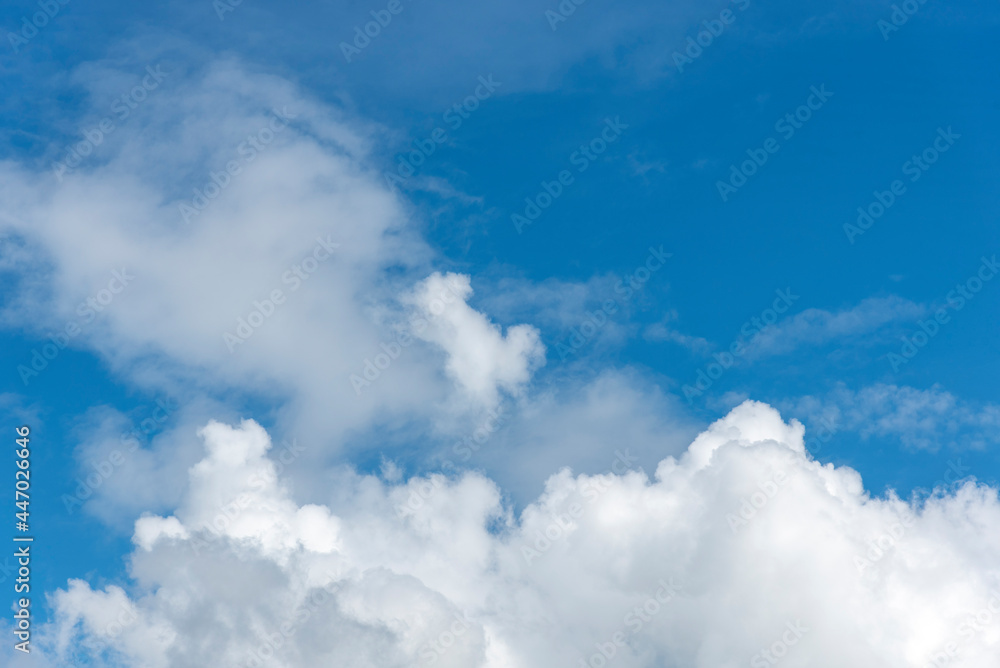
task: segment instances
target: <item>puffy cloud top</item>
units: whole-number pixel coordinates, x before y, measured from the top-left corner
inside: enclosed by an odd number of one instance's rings
[[[48,632],[55,655],[73,645],[98,656],[116,656],[122,665],[170,668],[195,665],[270,666],[350,665],[371,667],[420,666],[754,666],[933,666],[952,659],[972,668],[994,666],[1000,639],[1000,506],[996,490],[970,482],[951,495],[940,491],[922,503],[869,496],[855,470],[812,461],[803,446],[803,428],[763,403],[745,402],[697,437],[684,456],[662,460],[653,479],[617,463],[604,475],[575,475],[567,469],[550,476],[543,494],[515,517],[495,483],[473,472],[454,479],[436,475],[396,483],[350,473],[337,478],[329,506],[297,505],[267,457],[268,435],[250,420],[235,428],[213,422],[202,430],[207,456],[192,469],[185,499],[171,518],[143,517],[136,524],[132,596],[113,586],[98,591],[78,580],[54,596],[59,622]]]
[[[420,317],[414,324],[418,336],[441,347],[448,355],[446,369],[449,375],[477,401],[489,406],[496,405],[500,389],[515,395],[530,378],[532,370],[544,362],[545,349],[537,329],[529,325],[519,325],[509,328],[506,336],[483,314],[466,304],[473,292],[470,277],[452,273],[445,274],[434,273],[416,287],[411,299]]]

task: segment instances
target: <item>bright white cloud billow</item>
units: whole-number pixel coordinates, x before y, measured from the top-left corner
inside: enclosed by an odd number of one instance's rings
[[[506,336],[483,314],[473,309],[466,303],[472,292],[470,278],[464,275],[435,273],[417,286],[411,298],[418,315],[413,324],[414,331],[418,337],[437,345],[445,351],[448,357],[446,368],[449,375],[476,400],[488,406],[496,405],[500,389],[515,395],[529,379],[534,368],[544,362],[545,348],[536,329],[528,325],[519,325],[509,328]]]
[[[621,465],[602,475],[574,475],[566,469],[550,477],[544,493],[515,519],[493,482],[471,472],[455,480],[436,475],[400,484],[348,473],[333,478],[327,505],[299,505],[267,459],[268,435],[252,421],[235,428],[213,422],[201,432],[208,454],[190,471],[186,497],[171,517],[143,517],[136,524],[129,591],[74,582],[54,596],[58,617],[48,636],[50,653],[104,647],[121,665],[169,668],[210,665],[295,667],[316,665],[502,667],[583,666],[758,667],[927,666],[937,654],[954,651],[966,668],[993,667],[1000,643],[1000,509],[996,490],[968,483],[953,495],[937,494],[918,507],[893,497],[871,498],[856,471],[813,462],[803,448],[803,428],[762,403],[745,402],[699,436],[682,457],[663,459],[652,478]]]

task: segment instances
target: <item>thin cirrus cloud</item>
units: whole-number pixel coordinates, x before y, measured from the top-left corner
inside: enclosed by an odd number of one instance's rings
[[[814,424],[825,424],[831,431],[847,431],[856,433],[864,440],[876,437],[898,440],[905,448],[935,452],[942,450],[980,450],[1000,443],[1000,407],[993,403],[964,400],[938,385],[923,389],[881,382],[854,390],[841,381],[826,394],[801,397],[785,404],[797,414],[808,416]]]
[[[791,354],[802,348],[823,346],[832,344],[855,345],[884,340],[895,324],[912,322],[927,314],[928,309],[924,306],[894,295],[874,297],[863,300],[855,306],[838,311],[810,308],[770,324],[761,321],[759,317],[746,323],[753,326],[751,337],[740,338],[746,348],[743,357],[753,361],[775,356]],[[670,342],[702,355],[710,353],[714,346],[706,339],[685,333],[676,327],[677,313],[672,311],[661,321],[647,326],[643,332],[644,339],[655,342]]]
[[[637,470],[578,476],[565,469],[550,477],[542,494],[515,517],[495,483],[474,472],[450,479],[439,475],[394,482],[343,471],[328,503],[300,505],[275,473],[267,432],[249,420],[235,427],[213,422],[200,431],[206,453],[189,475],[184,498],[170,516],[145,516],[136,522],[128,588],[72,581],[52,596],[58,614],[45,634],[44,655],[53,662],[109,656],[123,664],[163,668],[211,663],[238,666],[291,665],[444,666],[652,665],[735,665],[838,666],[866,663],[895,667],[925,665],[950,647],[972,668],[992,666],[997,651],[996,616],[1000,603],[996,570],[1000,508],[996,490],[968,482],[953,494],[939,493],[918,506],[893,496],[871,497],[855,470],[812,461],[803,444],[804,429],[765,404],[746,402],[698,436],[683,455],[662,460],[651,478]],[[411,513],[398,510],[416,493],[425,501]]]
[[[873,340],[881,340],[884,336],[884,330],[897,323],[914,321],[927,313],[927,307],[894,295],[883,297],[874,297],[863,300],[855,306],[837,311],[809,308],[782,321],[763,327],[748,344],[747,357],[759,358],[790,353],[800,348],[825,346],[832,343],[851,344],[865,343]]]
[[[648,341],[657,342],[669,342],[690,350],[694,353],[703,355],[710,353],[713,347],[708,340],[701,337],[686,334],[676,329],[672,323],[678,320],[678,314],[673,310],[663,319],[646,327],[643,331],[643,338]]]

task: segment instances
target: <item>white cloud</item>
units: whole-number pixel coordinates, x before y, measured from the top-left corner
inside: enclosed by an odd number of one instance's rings
[[[219,403],[192,397],[180,405],[161,400],[142,407],[129,416],[107,406],[94,406],[78,419],[74,434],[78,443],[74,453],[78,468],[59,500],[59,508],[72,516],[90,514],[121,531],[128,531],[139,512],[159,512],[168,510],[180,502],[188,468],[201,458],[202,450],[192,436],[212,417],[238,420],[238,414]]]
[[[665,341],[674,343],[688,349],[697,354],[707,354],[713,349],[712,344],[702,337],[692,336],[677,330],[673,324],[678,318],[677,310],[670,310],[661,321],[647,326],[643,332],[643,338],[649,341]]]
[[[396,337],[409,317],[398,297],[433,272],[434,253],[419,237],[410,206],[388,188],[369,153],[384,140],[381,129],[316,100],[285,79],[254,73],[236,61],[221,60],[193,72],[169,71],[162,84],[75,169],[56,179],[51,170],[9,160],[0,162],[0,268],[20,271],[25,278],[0,315],[6,328],[34,327],[39,337],[74,327],[68,346],[95,352],[120,380],[152,395],[175,397],[186,405],[179,419],[150,445],[130,453],[120,471],[96,490],[90,510],[111,522],[178,501],[174,493],[197,454],[192,450],[193,417],[235,419],[249,400],[272,406],[276,429],[310,444],[298,466],[305,470],[343,449],[357,433],[386,422],[433,423],[435,408],[452,398],[455,383],[479,402],[494,402],[498,393],[518,393],[545,352],[534,328],[514,325],[502,337],[487,318],[466,306],[451,308],[426,332],[436,345],[419,341],[402,352],[363,393],[352,382]],[[133,72],[101,63],[80,68],[73,80],[92,89],[94,107],[85,117],[108,114],[107,99],[135,84]],[[110,412],[91,421],[78,449],[83,478],[117,447],[123,417]],[[442,373],[438,343],[448,352],[448,375]],[[291,118],[288,125],[274,131],[276,111]],[[192,206],[197,199],[201,212],[181,214],[180,205]],[[97,312],[86,301],[111,297]],[[194,191],[219,193],[205,204]],[[240,172],[226,175],[229,162],[236,162]],[[62,144],[51,155],[64,158]],[[17,361],[30,370],[30,358]],[[49,366],[66,363],[57,356]]]
[[[915,510],[895,498],[867,498],[857,473],[812,462],[802,449],[802,428],[762,404],[746,403],[694,440],[687,454],[673,458],[691,426],[677,419],[672,400],[636,386],[627,374],[602,374],[573,396],[545,394],[532,403],[484,461],[504,459],[503,476],[551,471],[569,462],[593,474],[556,473],[516,520],[505,489],[479,474],[399,480],[399,468],[385,464],[383,479],[313,466],[303,486],[279,474],[267,433],[248,420],[235,429],[213,421],[200,431],[207,453],[202,457],[192,426],[202,415],[192,408],[103,482],[93,512],[117,521],[140,508],[152,511],[135,522],[128,587],[71,582],[51,598],[58,614],[46,646],[59,665],[89,655],[99,664],[107,647],[122,665],[173,668],[208,665],[513,666],[577,664],[621,636],[617,665],[744,665],[801,621],[809,630],[789,651],[783,665],[906,665],[924,660],[955,637],[969,666],[985,666],[997,644],[997,626],[964,636],[963,615],[983,608],[996,581],[998,507],[995,491],[970,485]],[[526,324],[502,329],[470,304],[471,279],[437,272],[417,285],[406,304],[428,323],[417,335],[430,344],[397,349],[379,382],[358,393],[349,380],[397,334],[407,317],[396,299],[432,270],[432,252],[413,234],[409,208],[387,189],[367,157],[380,132],[314,101],[290,84],[223,61],[180,81],[171,96],[152,97],[91,161],[59,183],[17,162],[0,163],[0,202],[5,212],[0,269],[39,267],[5,315],[6,323],[36,322],[41,330],[79,321],[78,304],[102,290],[114,270],[136,276],[72,344],[96,350],[118,373],[142,387],[186,396],[251,394],[271,401],[278,425],[309,436],[311,462],[326,461],[350,434],[394,419],[432,422],[457,385],[480,410],[521,395],[545,355],[537,330]],[[807,312],[760,341],[772,351],[864,334],[916,307],[893,298],[838,314]],[[295,121],[244,164],[212,202],[185,224],[177,207],[237,155],[246,135],[257,133],[287,106]],[[77,453],[102,467],[126,422],[117,413],[97,411]],[[930,408],[942,417],[955,407],[940,397],[888,401],[901,417],[876,421],[873,428],[893,430]],[[631,448],[647,462],[661,460],[652,481],[616,453]],[[253,310],[263,319],[240,344],[226,338]],[[555,285],[550,299],[564,305],[588,292],[578,287],[562,296]],[[281,304],[264,305],[275,288],[285,291]],[[416,513],[398,512],[416,494]],[[655,599],[672,582],[669,602]],[[634,609],[653,604],[648,620]],[[232,417],[232,405],[212,410]]]
[[[873,436],[896,438],[906,447],[934,451],[944,448],[955,449],[979,449],[1000,443],[1000,406],[991,403],[964,401],[936,384],[926,389],[880,383],[854,390],[839,382],[835,388],[825,395],[804,397],[788,404],[798,414],[808,415],[814,421],[824,420],[833,431],[856,431],[864,440]]]
[[[893,496],[871,498],[854,470],[816,463],[804,452],[801,424],[787,424],[767,405],[747,401],[695,439],[686,455],[661,461],[652,480],[637,471],[575,476],[567,469],[550,477],[544,493],[515,520],[495,484],[480,476],[414,478],[401,485],[345,472],[334,480],[328,505],[298,506],[265,457],[268,436],[251,421],[234,428],[213,422],[202,433],[209,454],[192,471],[185,499],[171,519],[140,518],[128,597],[114,585],[95,590],[79,581],[54,595],[58,622],[48,630],[49,653],[68,648],[86,655],[88,641],[112,646],[124,666],[261,665],[280,667],[322,665],[387,666],[576,666],[603,651],[615,654],[608,666],[771,666],[763,651],[790,668],[845,665],[926,666],[935,654],[954,648],[969,668],[992,667],[1000,644],[999,505],[996,490],[969,483],[952,495],[941,492],[917,508]],[[415,512],[401,515],[396,510],[414,492],[426,500]]]
[[[665,392],[637,369],[591,371],[585,362],[565,366],[548,378],[548,384],[534,387],[530,399],[505,405],[499,428],[492,433],[482,434],[472,427],[446,444],[452,446],[443,452],[442,461],[449,460],[461,466],[489,471],[492,478],[518,503],[529,503],[541,490],[545,480],[552,472],[569,465],[574,471],[594,474],[610,471],[621,451],[626,468],[653,470],[665,455],[679,455],[704,426],[690,417],[675,396]]]
[[[926,307],[893,295],[885,297],[868,298],[851,308],[833,312],[815,308],[807,309],[789,318],[763,328],[748,345],[748,355],[758,357],[768,355],[785,354],[803,346],[821,346],[833,342],[844,344],[857,342],[861,336],[870,340],[871,336],[886,326],[903,321],[910,322],[922,317],[927,311]]]
[[[413,324],[415,334],[421,339],[437,344],[447,355],[446,371],[457,383],[477,401],[486,406],[495,406],[501,390],[517,395],[530,378],[532,371],[544,362],[545,348],[536,329],[528,325],[518,325],[509,328],[506,335],[484,315],[470,307],[466,302],[473,293],[470,278],[464,275],[435,273],[418,285],[411,298],[418,316]]]
[[[410,212],[370,164],[368,150],[382,138],[378,129],[314,100],[286,80],[252,73],[233,61],[220,61],[193,73],[168,75],[161,86],[170,86],[169,94],[151,95],[81,166],[61,179],[10,160],[0,164],[0,206],[5,211],[0,234],[19,243],[4,245],[5,258],[33,278],[3,315],[10,328],[33,322],[42,336],[75,323],[82,328],[69,345],[96,351],[117,373],[147,389],[177,396],[238,390],[284,403],[286,419],[333,440],[377,414],[419,410],[417,384],[426,396],[448,389],[436,381],[430,350],[411,351],[393,364],[394,381],[358,398],[349,380],[390,332],[379,316],[395,295],[429,273],[430,250],[411,230]],[[115,271],[134,277],[93,320],[78,306],[107,287]],[[197,191],[220,192],[186,223],[179,205],[193,206]],[[286,128],[272,132],[275,110],[293,117]],[[223,177],[229,162],[236,163],[240,173]],[[281,290],[280,303],[270,303],[276,290]],[[216,190],[212,179],[228,184]]]

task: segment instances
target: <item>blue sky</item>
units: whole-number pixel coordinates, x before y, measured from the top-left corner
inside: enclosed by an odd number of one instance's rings
[[[456,457],[452,446],[500,405],[512,415],[472,460],[458,463],[495,481],[514,516],[532,504],[558,469],[593,475],[605,472],[616,448],[631,447],[647,474],[746,399],[764,402],[806,425],[806,441],[825,424],[835,432],[814,458],[859,472],[870,494],[925,498],[950,469],[995,487],[1000,471],[996,383],[1000,280],[991,280],[999,250],[997,8],[985,2],[925,2],[898,30],[885,33],[893,3],[583,3],[553,29],[546,15],[557,3],[428,4],[409,0],[348,63],[341,45],[387,3],[276,3],[247,0],[223,13],[208,0],[152,6],[72,0],[24,43],[8,38],[0,57],[2,359],[4,424],[33,426],[37,590],[55,593],[71,578],[138,588],[131,566],[133,524],[144,513],[167,515],[181,503],[186,470],[202,458],[195,431],[209,421],[256,420],[278,444],[302,441],[307,453],[287,466],[299,503],[318,503],[346,469],[392,481],[430,474]],[[461,348],[477,334],[432,329],[360,394],[350,381],[423,303],[413,287],[435,272],[468,275],[471,286],[452,325],[460,332],[483,313],[502,337],[476,350],[500,360],[474,378],[463,376]],[[218,321],[230,327],[275,286],[288,294],[270,325],[232,354],[221,344]],[[64,501],[134,427],[144,432],[126,462],[71,514]],[[294,291],[281,277],[330,229],[351,259],[319,262],[315,280]],[[247,171],[186,228],[175,211],[233,159]],[[253,165],[237,147],[284,105],[300,114]],[[55,176],[56,165],[108,117],[115,128],[64,182]],[[83,331],[35,376],[20,372],[53,333],[77,321]],[[137,276],[90,324],[76,306],[102,290],[120,267]],[[733,21],[679,69],[675,56],[726,10]],[[166,73],[124,119],[113,103],[140,86],[149,66]],[[516,217],[563,173],[570,175],[535,221],[519,230]],[[405,181],[389,189],[384,176],[421,145],[435,148]],[[39,9],[36,3],[12,2],[1,13],[6,34]],[[881,199],[884,212],[861,234],[844,229]],[[933,336],[902,364],[898,360],[922,324]],[[611,299],[606,317],[574,348],[573,337]],[[729,368],[712,367],[736,341],[746,347]],[[734,165],[754,173],[721,197]],[[37,622],[57,620],[40,592]],[[670,255],[642,280],[652,250]],[[767,314],[781,294],[794,296],[785,312]],[[700,373],[717,373],[709,387],[696,387]],[[176,407],[151,423],[159,402]]]

